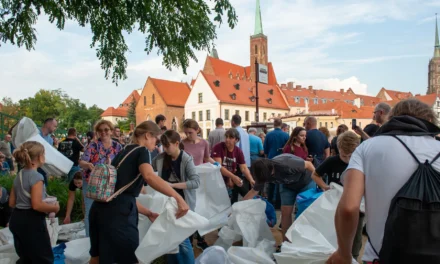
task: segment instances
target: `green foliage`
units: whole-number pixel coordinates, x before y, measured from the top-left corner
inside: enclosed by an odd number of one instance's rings
[[[49,180],[47,188],[47,193],[52,196],[55,196],[59,202],[60,206],[60,210],[57,216],[60,219],[64,219],[66,211],[67,206],[68,194],[68,184],[64,180],[58,179],[52,179],[54,180]],[[74,205],[72,211],[71,218],[72,222],[80,221],[84,218],[82,210],[82,196],[80,191],[77,191],[76,193]],[[5,187],[9,191],[11,190],[15,176],[4,176],[0,178],[0,186]]]
[[[126,54],[129,50],[124,38],[123,32],[130,33],[136,30],[144,34],[147,55],[157,48],[157,53],[163,55],[163,64],[170,70],[172,66],[181,67],[185,75],[190,58],[196,60],[195,51],[204,50],[210,50],[213,41],[216,37],[215,26],[210,17],[213,10],[214,16],[214,21],[220,25],[222,21],[223,12],[227,12],[227,20],[230,28],[234,28],[237,22],[237,16],[234,9],[228,0],[213,0],[214,8],[210,8],[204,0],[181,0],[177,1],[159,0],[95,1],[85,0],[69,1],[49,0],[0,0],[0,41],[5,43],[9,42],[20,47],[25,46],[27,50],[34,49],[37,40],[35,27],[39,14],[46,13],[51,23],[55,22],[58,29],[63,30],[66,20],[73,20],[83,27],[89,24],[93,34],[91,48],[96,47],[96,53],[101,62],[101,67],[105,72],[105,77],[109,78],[112,73],[112,81],[117,84],[118,80],[126,78],[126,71],[127,63]]]
[[[130,121],[127,120],[123,121],[119,120],[118,122],[117,120],[117,125],[120,129],[121,131],[126,132],[130,131]]]

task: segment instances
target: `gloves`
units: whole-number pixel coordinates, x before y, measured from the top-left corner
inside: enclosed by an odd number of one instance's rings
[[[221,167],[220,163],[218,162],[214,162],[213,165],[220,167]]]

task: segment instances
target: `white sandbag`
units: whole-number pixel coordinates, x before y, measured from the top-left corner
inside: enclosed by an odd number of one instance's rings
[[[18,255],[14,252],[15,253],[0,253],[0,264],[15,264],[18,260],[19,259]]]
[[[233,244],[233,243],[241,240],[242,236],[237,232],[232,229],[228,226],[225,226],[219,231],[218,236],[219,236],[214,245],[222,248],[227,251]]]
[[[65,244],[66,248],[64,252],[65,258],[66,256],[65,263],[68,264],[85,264],[89,263],[90,259],[90,253],[89,255],[90,247],[90,239],[88,238],[82,238],[84,239],[79,239],[71,241]]]
[[[135,253],[138,259],[142,263],[149,263],[155,259],[173,250],[186,239],[190,236],[200,227],[208,224],[208,220],[194,212],[190,211],[183,217],[176,219],[175,215],[178,209],[176,200],[173,198],[168,198],[165,209],[154,222],[141,242]]]
[[[141,194],[136,200],[141,203],[144,207],[148,208],[151,212],[159,213],[164,211],[166,202],[168,201],[168,197],[161,193],[156,191],[149,186],[146,187],[147,193],[146,195]],[[139,232],[139,241],[142,241],[146,234],[152,223],[145,215],[139,214],[138,228]]]
[[[220,172],[221,167],[209,163],[205,163],[196,167],[200,180],[199,188],[196,189],[196,203],[195,212],[209,220],[209,224],[204,228],[198,230],[200,235],[202,236],[215,230],[227,224],[228,217],[231,212],[231,205],[228,193],[222,176]]]
[[[237,264],[256,264],[254,263],[263,264],[275,264],[275,262],[264,252],[259,249],[255,248],[245,247],[234,247],[236,246],[232,247],[228,250],[228,255],[232,263]]]
[[[14,242],[13,235],[10,230],[9,227],[7,227],[0,230],[0,245],[2,246],[10,244],[14,244],[12,243]]]
[[[217,246],[211,246],[204,250],[202,254],[195,260],[195,264],[233,264],[230,260],[228,255],[226,251],[221,247]]]
[[[60,225],[60,230],[58,236],[58,240],[67,241],[69,241],[86,237],[85,230],[85,225],[83,221],[79,221],[81,222],[72,223],[70,224]]]
[[[55,176],[62,176],[68,174],[68,173],[73,165],[73,162],[67,158],[62,154],[55,148],[48,143],[40,136],[38,128],[32,120],[24,116],[19,122],[17,126],[13,130],[13,143],[17,148],[23,143],[29,141],[35,141],[39,142],[44,145],[45,151],[45,163],[42,167],[43,170],[50,175]]]
[[[292,243],[284,242],[281,249],[281,253],[274,254],[278,264],[296,263],[301,264],[324,264],[331,254],[336,251],[337,246],[337,240],[335,228],[334,218],[337,207],[343,191],[342,186],[331,183],[331,189],[325,192],[301,214],[287,231],[286,236]],[[352,263],[357,263],[353,258]]]
[[[56,220],[53,222],[49,219],[46,218],[47,229],[48,231],[51,243],[51,246],[54,247],[57,245],[58,235],[61,228],[59,226],[58,222],[58,218],[53,219]]]

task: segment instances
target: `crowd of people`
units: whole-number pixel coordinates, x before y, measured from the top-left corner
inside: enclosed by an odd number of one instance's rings
[[[435,114],[429,106],[413,98],[399,102],[393,109],[385,103],[378,104],[373,113],[373,122],[362,129],[356,126],[338,125],[335,138],[329,137],[327,129],[317,127],[317,118],[308,115],[303,125],[293,128],[289,136],[290,128],[279,119],[273,121],[274,129],[266,134],[252,126],[246,130],[241,126],[242,118],[238,114],[231,117],[231,128],[225,130],[222,118],[215,119],[216,129],[210,132],[207,140],[200,137],[200,129],[197,121],[188,118],[182,124],[183,135],[177,131],[164,128],[165,115],[158,115],[155,120],[142,122],[132,131],[130,141],[125,141],[120,130],[109,121],[101,120],[96,123],[93,133],[88,133],[86,144],[78,139],[76,128],[70,128],[65,139],[57,143],[57,149],[74,163],[67,176],[69,195],[64,223],[70,223],[76,189],[82,189],[86,232],[91,242],[91,263],[137,263],[135,251],[139,244],[137,224],[139,214],[143,214],[153,221],[159,216],[135,201],[147,184],[157,191],[174,198],[178,206],[176,217],[182,217],[190,210],[194,210],[196,202],[196,189],[200,187],[200,179],[195,167],[204,163],[211,163],[219,167],[232,203],[253,198],[258,195],[265,196],[268,202],[281,209],[281,223],[279,227],[284,237],[292,223],[297,194],[315,188],[328,191],[332,182],[345,188],[336,213],[335,225],[339,248],[329,259],[328,263],[351,263],[351,259],[359,257],[362,246],[362,230],[366,219],[369,238],[363,259],[367,263],[372,263],[382,256],[381,246],[390,205],[394,196],[411,177],[418,165],[412,161],[411,155],[418,161],[428,160],[438,174],[440,163],[435,158],[440,151],[440,144],[435,138],[440,132]],[[16,251],[23,263],[53,263],[53,257],[47,232],[42,231],[47,213],[58,212],[60,205],[43,202],[46,197],[47,175],[40,167],[44,162],[44,148],[39,142],[27,142],[14,151],[10,134],[0,144],[0,176],[4,171],[14,170],[13,158],[21,166],[9,196],[9,205],[14,208],[10,221],[6,220],[14,236]],[[118,177],[115,189],[124,191],[108,203],[97,202],[87,197],[89,179],[95,168],[103,164],[113,165],[117,170]],[[178,253],[167,255],[169,263],[194,263],[194,258],[192,238],[196,240],[196,246],[203,250],[209,246],[203,237],[197,233],[181,242]],[[48,118],[41,129],[41,135],[50,145],[56,145],[51,135],[57,127],[57,120]],[[366,214],[359,210],[362,197],[366,198]],[[8,192],[1,190],[0,204]]]

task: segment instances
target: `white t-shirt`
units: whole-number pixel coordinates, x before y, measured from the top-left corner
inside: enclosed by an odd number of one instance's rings
[[[391,201],[396,194],[409,179],[416,169],[418,165],[412,156],[398,140],[388,136],[378,136],[365,141],[356,149],[351,158],[347,169],[356,169],[364,173],[365,177],[365,200],[367,224],[367,230],[375,249],[379,252],[381,248],[385,225]],[[440,152],[440,142],[429,136],[398,136],[411,150],[421,162],[430,161]],[[362,260],[365,261],[372,261],[377,258],[375,253],[369,242],[367,242]],[[437,159],[432,166],[438,171],[440,171],[440,159]]]

